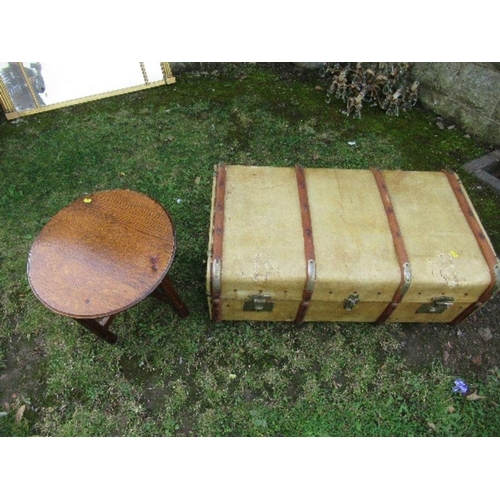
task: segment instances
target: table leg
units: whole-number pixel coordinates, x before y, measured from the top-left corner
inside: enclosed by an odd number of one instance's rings
[[[176,291],[169,277],[167,275],[161,283],[152,294],[156,298],[167,303],[173,307],[182,318],[189,316],[189,311],[186,305],[185,305]]]
[[[114,345],[117,341],[117,336],[108,329],[115,316],[114,315],[103,318],[99,319],[88,319],[76,318],[76,321],[80,323],[83,326],[88,329],[107,342]]]

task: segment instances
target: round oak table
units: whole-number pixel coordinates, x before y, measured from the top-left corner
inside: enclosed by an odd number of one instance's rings
[[[182,318],[190,314],[167,275],[175,254],[175,232],[170,216],[160,204],[143,194],[134,191],[118,189],[100,192],[80,198],[59,212],[49,221],[35,240],[31,248],[27,265],[29,283],[36,297],[49,309],[62,315],[73,318],[108,342],[115,343],[118,337],[108,329],[116,314],[128,309],[151,295],[171,305]]]

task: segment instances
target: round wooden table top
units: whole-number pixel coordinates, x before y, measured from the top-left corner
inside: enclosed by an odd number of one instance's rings
[[[40,301],[50,309],[60,314],[75,318],[102,318],[126,310],[151,294],[165,277],[174,257],[175,249],[175,231],[170,217],[160,204],[143,194],[127,190],[109,190],[82,197],[57,213],[46,225],[33,243],[28,260],[28,277],[32,290]]]

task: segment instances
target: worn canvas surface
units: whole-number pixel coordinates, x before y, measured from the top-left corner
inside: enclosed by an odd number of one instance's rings
[[[297,181],[294,167],[225,166],[224,221],[221,267],[221,320],[293,321],[308,278]],[[376,321],[391,302],[401,282],[402,272],[386,211],[372,171],[328,168],[304,168],[315,253],[314,291],[305,317],[305,321]],[[382,176],[390,196],[411,269],[411,282],[402,299],[388,320],[400,322],[449,322],[470,304],[475,302],[491,282],[491,272],[445,174],[441,172],[417,172],[383,171]],[[258,310],[249,310],[252,297],[264,297],[271,306]],[[433,301],[440,297],[448,303],[441,312],[432,312]],[[207,291],[211,290],[211,264],[209,259],[207,274]],[[421,304],[429,304],[430,310],[421,310]],[[345,305],[354,299],[355,304]]]

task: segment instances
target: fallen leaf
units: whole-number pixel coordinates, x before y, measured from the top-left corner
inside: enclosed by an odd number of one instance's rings
[[[21,405],[17,411],[16,413],[15,420],[17,423],[20,422],[23,417],[24,413],[26,409],[26,405]]]
[[[320,86],[316,86],[315,89],[315,90],[320,91],[324,90],[322,89],[324,88]]]
[[[436,432],[436,428],[435,424],[434,424],[430,422],[427,423],[427,424],[431,430],[434,430],[432,431]]]
[[[467,396],[466,397],[467,400],[473,401],[481,399],[485,399],[485,397],[477,394],[477,391],[474,391],[474,392]]]
[[[199,185],[201,180],[201,179],[199,176],[195,178],[195,185]]]
[[[443,362],[446,363],[447,363],[448,360],[450,356],[449,352],[445,350],[443,354]]]
[[[448,414],[449,413],[451,414],[455,412],[455,410],[454,406],[451,405],[447,407]]]
[[[481,355],[477,355],[472,358],[472,361],[475,365],[480,366],[482,363],[482,357]]]
[[[314,161],[318,160],[320,157],[318,154],[313,154],[313,155],[312,157]]]

